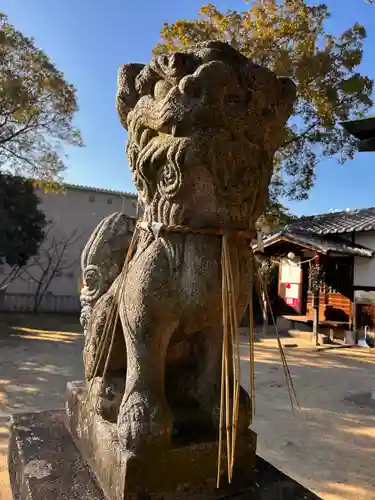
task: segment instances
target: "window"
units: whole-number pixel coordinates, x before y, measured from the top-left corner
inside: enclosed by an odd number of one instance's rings
[[[89,198],[89,200],[90,202],[94,202],[95,200],[95,196],[94,195],[90,195]]]
[[[107,200],[107,204],[111,205],[113,202],[112,198],[108,198]]]

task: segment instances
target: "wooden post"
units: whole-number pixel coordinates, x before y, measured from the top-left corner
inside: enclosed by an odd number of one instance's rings
[[[313,295],[312,299],[313,301],[313,339],[315,339],[315,345],[319,345],[319,293],[319,289],[317,289],[313,291]]]
[[[354,336],[355,342],[357,345],[358,341],[357,322],[357,306],[354,295],[353,297],[352,310],[352,329]]]
[[[320,295],[319,291],[319,287],[315,286],[314,286],[312,291],[313,297],[312,295],[313,315],[313,340],[315,340],[315,345],[319,345],[319,295]],[[314,259],[313,262],[314,265],[319,265],[319,255],[316,254]]]

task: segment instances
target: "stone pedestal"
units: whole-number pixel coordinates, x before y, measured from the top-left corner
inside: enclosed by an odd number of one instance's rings
[[[61,410],[13,415],[10,432],[9,461],[9,469],[14,500],[108,500],[110,497],[104,493],[92,471],[75,445],[71,435],[66,427],[65,411]],[[223,488],[219,491],[214,488],[210,479],[197,485],[193,494],[193,488],[177,489],[167,497],[163,494],[149,494],[145,493],[133,494],[133,498],[144,500],[169,498],[178,499],[206,499],[267,500],[320,500],[318,497],[285,475],[257,455],[252,475],[242,472],[244,477],[236,479],[238,486],[242,481],[242,487]],[[174,474],[181,474],[171,460],[167,465],[164,461],[163,479],[164,483],[175,483]],[[138,487],[144,484],[146,477],[142,478],[132,465],[127,470],[127,479],[131,480],[132,488],[136,489],[135,477],[140,481]],[[113,469],[113,477],[116,483],[116,468],[118,464],[110,463],[105,466],[107,470]],[[192,468],[197,475],[200,463]],[[155,462],[154,467],[160,472],[162,467]],[[203,462],[202,467],[209,467]],[[151,472],[143,470],[146,475]],[[123,472],[117,469],[119,475]],[[124,493],[123,498],[129,498]],[[132,473],[137,475],[131,478]]]
[[[152,498],[163,499],[198,499],[221,498],[229,491],[234,494],[241,491],[243,487],[250,484],[255,466],[256,450],[256,434],[251,430],[236,443],[235,474],[230,488],[226,477],[227,457],[223,452],[222,465],[222,475],[220,492],[216,489],[218,446],[217,441],[209,442],[205,441],[190,443],[172,442],[171,448],[141,457],[137,457],[122,448],[117,438],[116,425],[106,422],[90,408],[90,402],[85,402],[86,389],[83,382],[68,383],[66,410],[66,424],[82,456],[90,466],[108,499],[115,500]]]
[[[14,415],[11,422],[8,460],[9,464],[10,481],[14,500],[107,500],[95,480],[88,465],[78,452],[68,430],[64,424],[64,410],[58,410]]]

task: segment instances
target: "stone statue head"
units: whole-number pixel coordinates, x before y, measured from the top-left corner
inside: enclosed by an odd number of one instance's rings
[[[268,195],[268,187],[273,169],[273,158],[284,137],[284,126],[292,111],[296,95],[296,87],[290,79],[278,77],[269,70],[254,63],[226,43],[214,41],[202,44],[187,52],[156,56],[148,65],[128,64],[121,67],[118,76],[117,108],[121,122],[128,132],[127,154],[134,182],[145,209],[145,217],[163,222],[183,223],[195,219],[198,210],[207,223],[244,225],[248,228],[264,210]]]

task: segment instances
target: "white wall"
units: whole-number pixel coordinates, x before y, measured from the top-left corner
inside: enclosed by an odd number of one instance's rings
[[[359,287],[375,287],[375,258],[370,259],[361,257],[354,257],[354,286]],[[367,231],[369,232],[355,233],[355,243],[366,247],[375,250],[375,231]]]
[[[41,265],[27,269],[34,277],[40,275],[40,267],[46,266],[42,256],[43,250],[51,247],[51,242],[72,240],[75,244],[69,244],[63,258],[63,267],[65,267],[51,283],[48,292],[54,296],[79,296],[79,282],[81,273],[80,266],[80,255],[90,235],[99,222],[105,217],[115,212],[123,212],[131,216],[136,216],[136,196],[92,190],[76,187],[68,187],[64,194],[45,193],[39,189],[37,193],[41,200],[40,208],[44,211],[47,220],[51,222],[51,228],[48,233],[38,260]],[[22,278],[13,281],[6,290],[6,294],[34,294],[37,283],[24,274]],[[0,270],[0,283],[2,282],[1,269]],[[5,275],[8,269],[4,269],[4,273]]]

